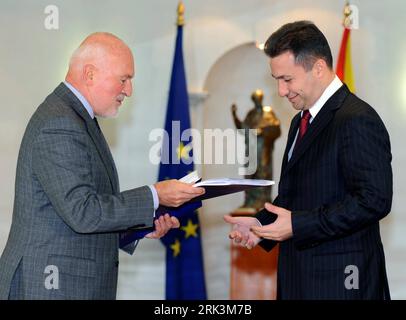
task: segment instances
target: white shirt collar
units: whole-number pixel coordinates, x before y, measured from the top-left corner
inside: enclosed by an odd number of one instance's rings
[[[327,101],[343,84],[336,74],[336,76],[333,80],[324,91],[320,97],[316,102],[310,109],[309,107],[309,111],[311,115],[311,121],[314,119],[323,106]]]

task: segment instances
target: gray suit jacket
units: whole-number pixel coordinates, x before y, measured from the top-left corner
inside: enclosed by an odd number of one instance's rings
[[[12,224],[7,244],[0,260],[0,299],[14,298],[21,299],[115,299],[116,293],[118,262],[118,232],[136,226],[151,227],[153,222],[153,198],[148,186],[120,192],[116,169],[108,146],[102,134],[81,103],[64,84],[60,84],[45,100],[38,108],[30,120],[23,138],[19,153],[16,176],[14,208]],[[56,266],[50,272],[46,266]]]

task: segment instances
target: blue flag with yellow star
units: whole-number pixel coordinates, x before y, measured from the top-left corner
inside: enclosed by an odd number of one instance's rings
[[[192,139],[188,131],[190,127],[189,104],[183,58],[182,41],[183,26],[178,24],[173,64],[165,126],[165,131],[161,153],[161,161],[159,173],[159,181],[167,179],[179,179],[191,172],[194,167],[193,160]],[[193,299],[207,299],[206,293],[200,227],[197,211],[192,211],[178,219],[181,225],[179,229],[172,229],[166,236],[161,239],[166,247],[166,299],[170,300]]]

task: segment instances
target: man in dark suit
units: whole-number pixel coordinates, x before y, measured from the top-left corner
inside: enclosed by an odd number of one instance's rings
[[[65,82],[60,84],[37,109],[29,122],[21,144],[17,167],[13,219],[8,241],[0,260],[0,299],[116,299],[118,263],[119,232],[132,228],[153,226],[157,205],[178,206],[205,191],[201,188],[196,188],[176,180],[171,180],[120,192],[117,171],[110,151],[95,117],[111,117],[116,115],[123,100],[132,94],[132,79],[134,75],[134,63],[131,51],[123,41],[110,33],[95,33],[86,38],[72,56]],[[179,227],[179,220],[166,214],[155,220],[155,230],[145,237],[159,239],[171,228]],[[128,251],[133,252],[136,246],[132,246]]]
[[[390,299],[386,273],[384,253],[379,230],[379,221],[390,212],[392,199],[392,173],[389,135],[381,119],[373,108],[350,92],[334,73],[332,66],[332,55],[326,38],[314,24],[305,20],[284,25],[270,36],[265,45],[265,52],[270,58],[271,71],[278,84],[279,95],[287,98],[295,109],[301,111],[292,119],[283,161],[277,196],[273,204],[268,203],[255,217],[225,217],[226,222],[233,224],[233,229],[229,235],[235,242],[250,248],[258,244],[268,251],[280,242],[279,252],[277,294],[278,299]]]

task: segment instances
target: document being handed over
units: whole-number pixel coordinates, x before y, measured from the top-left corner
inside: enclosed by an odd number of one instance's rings
[[[194,187],[204,187],[206,191],[202,196],[198,196],[190,201],[193,202],[213,198],[224,195],[238,192],[257,187],[267,187],[272,185],[276,182],[270,180],[248,179],[221,178],[211,179],[201,181],[196,170],[185,176],[179,180],[186,183],[194,183]]]
[[[193,183],[193,186],[205,188],[205,194],[204,194],[193,199],[176,208],[172,207],[159,206],[155,213],[155,219],[168,212],[171,216],[175,216],[179,218],[186,215],[202,206],[202,200],[213,198],[221,196],[246,190],[250,188],[263,187],[267,187],[273,185],[275,181],[268,180],[246,179],[221,178],[215,179],[210,179],[202,181],[196,170],[178,180],[187,183]],[[143,238],[147,233],[151,232],[154,228],[145,228],[143,229],[130,229],[127,231],[120,234],[120,248],[123,248],[136,240]]]

